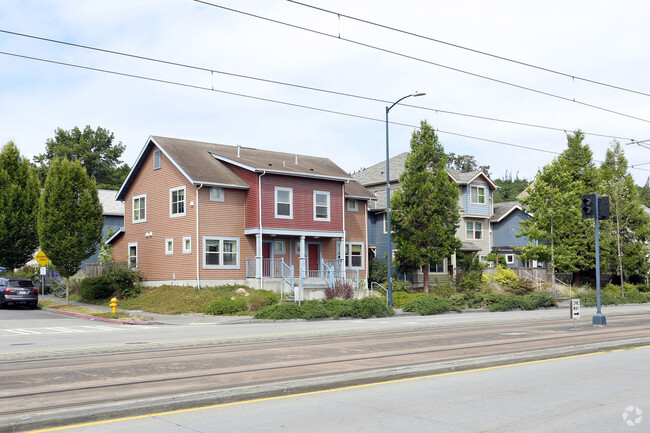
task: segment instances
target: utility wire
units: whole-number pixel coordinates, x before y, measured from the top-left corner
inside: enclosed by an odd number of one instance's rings
[[[268,79],[235,73],[217,70],[189,64],[155,58],[85,45],[1,29],[0,33],[2,33],[79,48],[115,55],[195,70],[257,81],[272,84],[279,85],[313,91],[323,93],[388,104],[392,103],[393,101],[386,100],[349,93]],[[451,115],[509,124],[561,132],[565,132],[571,128],[561,128],[523,122],[490,117],[457,112],[403,103],[402,106]],[[582,131],[586,135],[617,139],[622,140],[633,141],[633,138],[614,136],[616,135],[586,132]]]
[[[287,0],[288,2],[334,15],[377,27],[389,30],[433,42],[449,46],[474,53],[527,67],[573,79],[626,92],[640,95],[650,97],[649,93],[610,84],[566,73],[548,68],[490,53],[430,37],[382,24],[356,17],[344,14],[294,0]]]
[[[494,78],[438,63],[417,57],[394,51],[358,41],[300,26],[261,16],[201,0],[194,0],[195,2],[218,8],[251,17],[282,25],[346,42],[385,53],[450,70],[456,72],[494,82],[527,91],[591,108],[620,116],[637,120],[650,124],[650,120],[617,111],[581,101],[532,88],[506,81]]]
[[[288,106],[350,117],[360,119],[384,123],[385,119],[375,118],[348,113],[284,101],[233,92],[202,86],[151,77],[92,67],[19,54],[0,51],[0,55],[5,55],[30,60],[70,67],[79,69],[105,73],[113,75],[171,85],[200,90],[210,91],[245,98]],[[554,151],[489,139],[441,130],[435,130],[440,133],[492,143],[529,150],[559,155],[560,153]],[[390,124],[408,127],[418,129],[419,125],[414,125],[391,121]],[[644,169],[635,167],[635,169],[646,171],[650,171],[650,169]]]

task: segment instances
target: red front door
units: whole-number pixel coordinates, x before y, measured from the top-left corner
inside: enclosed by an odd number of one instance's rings
[[[271,258],[271,242],[262,242],[262,264],[263,276],[267,277],[271,276],[271,271],[270,260],[266,260]]]
[[[308,244],[308,270],[315,271],[319,270],[320,248],[320,244]]]

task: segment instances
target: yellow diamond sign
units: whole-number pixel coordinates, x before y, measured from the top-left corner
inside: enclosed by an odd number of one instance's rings
[[[38,263],[42,266],[46,266],[50,261],[50,260],[43,251],[40,251],[39,253],[34,256],[34,257]]]

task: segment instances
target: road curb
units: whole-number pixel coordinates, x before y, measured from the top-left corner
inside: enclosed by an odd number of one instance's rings
[[[121,324],[136,325],[153,325],[157,323],[154,321],[141,321],[127,320],[106,318],[85,314],[67,311],[54,308],[45,307],[41,307],[43,310],[50,311],[60,314],[91,320],[98,321]]]

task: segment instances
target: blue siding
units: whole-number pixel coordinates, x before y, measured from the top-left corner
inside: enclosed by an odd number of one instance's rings
[[[503,246],[516,247],[522,247],[528,244],[528,238],[524,237],[517,237],[516,235],[520,230],[519,222],[524,220],[528,220],[530,217],[523,212],[517,209],[510,214],[498,223],[493,223],[493,242],[495,247]]]
[[[465,214],[473,215],[477,215],[489,217],[491,208],[490,201],[491,197],[490,188],[488,184],[484,182],[474,181],[468,185],[461,188],[461,192],[463,195],[463,201],[465,212]],[[485,204],[471,204],[471,186],[479,186],[485,188]]]
[[[98,263],[98,258],[99,250],[101,246],[105,240],[107,234],[111,228],[116,232],[122,227],[124,226],[124,217],[120,216],[104,216],[104,225],[102,231],[102,242],[97,248],[96,252],[89,258],[82,262],[81,267],[82,271],[87,263]]]

